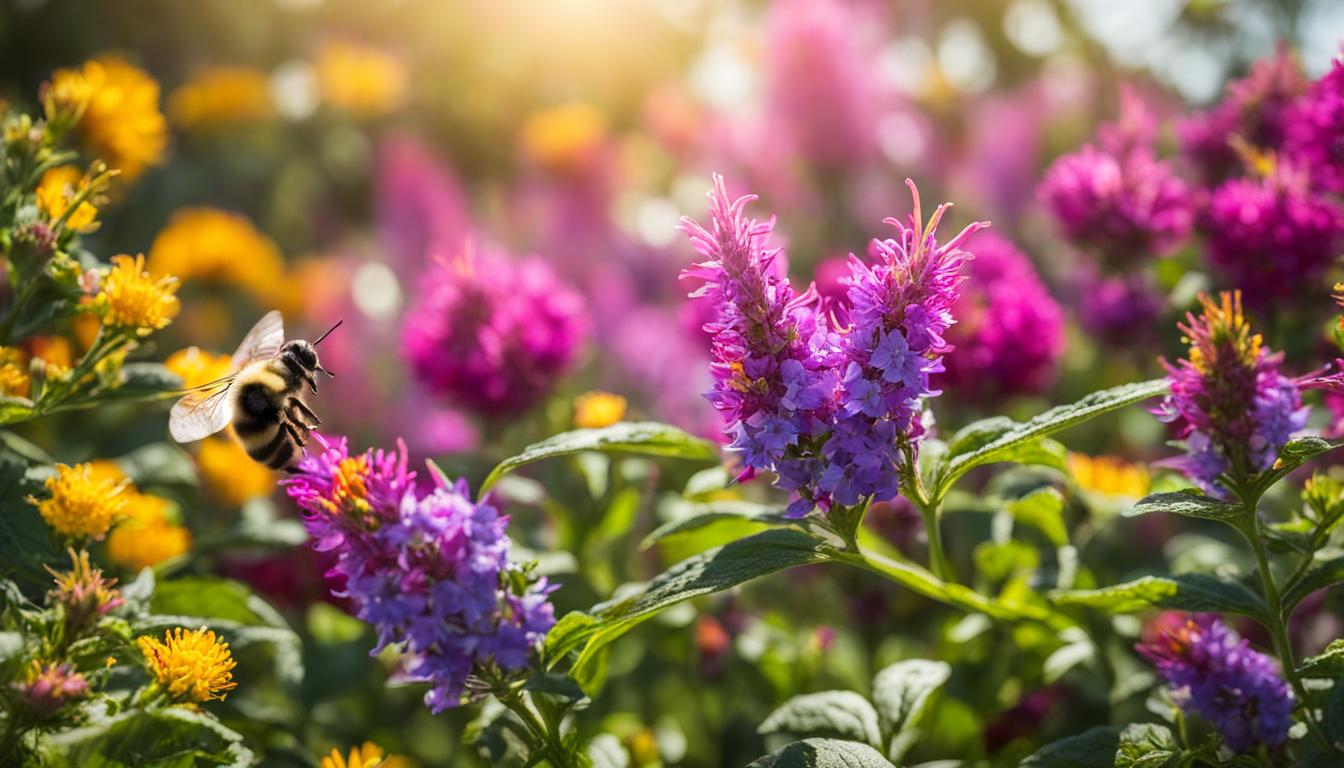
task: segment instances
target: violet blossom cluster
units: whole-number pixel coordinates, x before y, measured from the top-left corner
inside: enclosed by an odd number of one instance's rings
[[[508,521],[489,501],[473,502],[464,480],[448,486],[435,472],[433,486],[426,491],[416,490],[415,473],[407,471],[405,446],[399,442],[397,451],[371,450],[352,456],[343,437],[306,454],[285,487],[304,514],[304,523],[318,551],[335,553],[336,563],[326,575],[337,584],[332,594],[352,600],[357,616],[375,627],[379,639],[372,655],[393,644],[406,654],[405,677],[432,684],[424,702],[434,714],[468,700],[467,678],[484,666],[514,673],[527,667],[531,653],[555,621],[548,595],[554,590],[543,577],[533,578],[509,560],[510,542],[505,533]]]
[[[471,244],[457,257],[440,261],[423,276],[419,301],[405,318],[402,341],[403,352],[417,378],[432,392],[454,404],[491,417],[516,413],[533,406],[574,362],[589,324],[581,295],[560,280],[543,260],[533,258],[517,261],[491,249],[479,254]]]
[[[983,401],[997,396],[1040,394],[1053,382],[1059,357],[1064,351],[1064,329],[1062,311],[1039,278],[1029,258],[1010,241],[989,231],[972,238],[975,259],[969,263],[967,280],[954,310],[958,322],[947,336],[958,352],[946,358],[948,388],[962,397]]]
[[[1189,313],[1180,328],[1189,344],[1188,356],[1172,364],[1163,359],[1172,391],[1154,411],[1160,420],[1174,425],[1177,437],[1184,441],[1188,455],[1167,462],[1181,469],[1207,493],[1225,497],[1230,490],[1221,479],[1225,473],[1238,480],[1271,469],[1280,451],[1294,433],[1306,426],[1309,409],[1303,405],[1300,391],[1302,383],[1279,372],[1283,356],[1269,351],[1258,334],[1253,334],[1242,310],[1240,293],[1222,293],[1217,301],[1201,295],[1202,311],[1199,316]]]
[[[1104,270],[1126,272],[1156,256],[1163,255],[1187,236],[1193,221],[1188,188],[1167,162],[1158,159],[1154,146],[1156,128],[1153,118],[1136,94],[1127,90],[1122,93],[1122,113],[1119,122],[1101,126],[1097,142],[1056,160],[1047,171],[1038,191],[1067,238],[1077,246],[1096,252]]]
[[[710,195],[710,227],[684,219],[683,226],[703,260],[682,275],[703,282],[691,295],[712,305],[717,316],[704,327],[712,336],[714,388],[705,395],[726,420],[731,450],[741,456],[747,478],[759,469],[776,473],[778,486],[791,492],[790,515],[801,516],[816,506],[855,505],[865,498],[888,499],[898,494],[898,473],[924,432],[922,401],[939,393],[930,386],[929,375],[942,371],[941,356],[952,348],[944,340],[961,280],[960,266],[971,256],[960,245],[985,223],[972,224],[946,244],[938,245],[934,232],[948,206],[940,206],[925,228],[913,182],[914,212],[909,225],[888,218],[898,231],[898,237],[871,243],[872,264],[851,255],[845,306],[825,308],[813,287],[798,295],[776,265],[781,250],[765,245],[773,225],[746,218],[745,207],[755,196],[730,199],[719,176]]]
[[[1247,641],[1238,637],[1217,617],[1205,614],[1182,616],[1174,613],[1152,640],[1137,645],[1138,652],[1155,666],[1172,690],[1173,697],[1183,709],[1197,713],[1215,727],[1229,748],[1243,752],[1261,743],[1275,749],[1285,742],[1292,724],[1293,695],[1271,658],[1252,649]]]
[[[1310,170],[1315,185],[1322,190],[1344,195],[1344,56],[1333,61],[1330,71],[1312,85],[1307,93],[1295,106],[1288,124],[1285,142],[1285,153],[1296,160],[1299,166]]]

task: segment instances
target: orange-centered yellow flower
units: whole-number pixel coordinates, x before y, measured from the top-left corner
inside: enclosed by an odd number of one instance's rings
[[[114,563],[126,569],[138,571],[146,567],[151,567],[181,555],[190,549],[192,538],[189,530],[175,522],[170,514],[171,502],[158,496],[129,492],[124,520],[112,530],[107,539],[108,558]]]
[[[1069,453],[1068,464],[1070,472],[1078,486],[1084,490],[1106,496],[1139,499],[1148,493],[1150,486],[1149,473],[1143,465],[1128,462],[1113,456],[1092,457],[1079,453]]]
[[[30,381],[28,370],[27,355],[21,350],[14,347],[0,347],[0,396],[9,397],[27,397],[30,392]]]
[[[574,425],[580,428],[601,428],[617,423],[624,418],[627,407],[627,400],[623,396],[601,391],[590,391],[574,399]]]
[[[168,357],[164,364],[167,369],[183,379],[183,389],[190,389],[212,382],[229,375],[232,368],[231,359],[229,355],[211,353],[192,346],[177,351]]]
[[[71,165],[54,167],[46,171],[39,182],[36,194],[38,207],[47,219],[54,222],[67,213],[71,200],[87,186],[87,180],[82,172]],[[97,208],[85,199],[67,216],[64,226],[73,231],[83,233],[97,229]]]
[[[268,119],[274,112],[269,81],[265,73],[253,68],[240,67],[211,67],[195,73],[187,82],[173,92],[168,99],[168,113],[174,123],[188,129],[252,123]]]
[[[63,69],[54,73],[48,92],[67,101],[77,101],[82,94],[86,101],[77,128],[91,152],[122,173],[123,178],[134,179],[150,166],[157,165],[162,159],[168,138],[166,121],[159,108],[159,84],[145,72],[113,53],[87,62],[78,70]]]
[[[385,757],[383,750],[377,745],[370,741],[366,741],[360,746],[351,748],[347,756],[343,756],[338,749],[333,749],[328,755],[321,758],[319,768],[396,768],[405,764],[403,759],[395,756]]]
[[[108,531],[115,519],[123,513],[127,502],[123,482],[93,476],[89,464],[80,464],[73,467],[58,463],[55,476],[47,478],[44,484],[51,496],[41,500],[29,497],[29,502],[34,504],[45,521],[60,534],[67,536],[89,536],[100,538]]]
[[[143,336],[167,326],[179,311],[180,305],[175,293],[180,283],[175,276],[154,277],[145,269],[144,256],[119,255],[112,258],[113,266],[107,275],[94,304],[105,326],[132,331],[136,335]]]
[[[282,288],[284,262],[279,249],[273,241],[259,231],[244,216],[213,208],[191,208],[178,211],[154,240],[149,253],[148,263],[150,271],[157,275],[173,275],[188,281],[211,281],[234,285],[266,301]]]
[[[183,703],[201,703],[214,699],[223,700],[227,692],[237,687],[232,680],[232,671],[236,664],[231,655],[228,644],[204,627],[191,631],[179,627],[165,633],[163,641],[147,636],[137,637],[137,643],[147,663],[149,670],[159,685],[173,700]]]
[[[399,59],[380,49],[343,41],[333,41],[321,47],[316,58],[315,67],[319,91],[324,102],[335,108],[366,116],[376,116],[386,114],[401,106],[405,98],[408,84],[407,70]]]
[[[606,138],[606,120],[602,113],[592,105],[584,103],[571,103],[550,108],[529,115],[522,128],[521,141],[523,152],[547,170],[558,173],[579,172],[586,168],[600,149]]]
[[[210,495],[228,507],[240,507],[248,501],[269,495],[276,487],[276,474],[250,458],[240,444],[229,436],[207,438],[200,443],[196,458],[203,484]]]

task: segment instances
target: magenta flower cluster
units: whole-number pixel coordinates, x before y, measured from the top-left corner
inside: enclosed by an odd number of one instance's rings
[[[1296,105],[1288,122],[1285,152],[1296,160],[1299,166],[1310,170],[1315,185],[1322,190],[1344,195],[1344,58],[1334,60],[1331,70],[1313,85],[1305,96]]]
[[[1280,675],[1271,658],[1252,649],[1247,641],[1239,638],[1219,619],[1210,614],[1184,616],[1174,615],[1152,640],[1137,646],[1138,653],[1154,664],[1172,691],[1173,697],[1184,709],[1198,714],[1215,727],[1229,748],[1243,752],[1261,743],[1273,749],[1285,743],[1292,723],[1293,697],[1289,686]]]
[[[1249,307],[1257,309],[1283,306],[1302,290],[1302,286],[1319,283],[1344,244],[1344,209],[1329,199],[1312,192],[1307,173],[1294,168],[1285,160],[1269,173],[1261,178],[1244,177],[1228,180],[1213,193],[1202,227],[1207,233],[1208,261],[1234,286],[1239,286]]]
[[[909,225],[890,218],[898,237],[872,241],[870,263],[851,255],[845,306],[824,307],[814,288],[797,295],[776,266],[781,250],[765,246],[773,225],[748,219],[744,209],[754,196],[731,199],[718,176],[710,198],[710,227],[685,219],[682,225],[705,260],[682,274],[703,284],[691,295],[713,306],[716,318],[704,327],[712,336],[714,387],[706,396],[725,419],[731,446],[745,465],[744,477],[762,469],[776,473],[778,486],[791,492],[790,515],[801,516],[816,506],[855,505],[865,498],[890,499],[898,492],[898,471],[913,455],[924,429],[922,401],[939,393],[930,386],[929,375],[943,370],[941,356],[952,348],[944,341],[961,281],[960,266],[971,256],[960,247],[969,235],[988,224],[974,223],[944,245],[937,244],[935,230],[948,206],[940,206],[925,227],[913,183],[915,207]]]
[[[1048,169],[1038,192],[1068,239],[1077,246],[1094,251],[1106,271],[1126,271],[1168,251],[1187,236],[1192,222],[1189,189],[1169,164],[1157,158],[1154,146],[1155,122],[1135,93],[1124,91],[1121,121],[1101,127],[1097,143],[1085,145],[1078,151],[1060,158]]]
[[[1188,356],[1174,364],[1164,361],[1172,391],[1154,411],[1162,421],[1173,424],[1178,438],[1184,441],[1188,455],[1168,462],[1182,470],[1206,492],[1225,497],[1229,491],[1221,477],[1228,473],[1236,481],[1269,469],[1291,436],[1306,425],[1309,409],[1302,404],[1299,382],[1280,373],[1281,356],[1263,348],[1260,336],[1253,334],[1243,313],[1239,294],[1222,293],[1217,302],[1204,296],[1201,316],[1190,314],[1180,327],[1190,345]]]
[[[976,235],[970,242],[976,257],[968,266],[968,277],[953,311],[958,321],[947,336],[957,353],[945,357],[947,387],[958,395],[983,402],[998,396],[1041,393],[1053,382],[1058,360],[1065,348],[1062,310],[1040,280],[1028,257],[1009,240],[990,231]]]
[[[508,518],[488,502],[473,502],[464,480],[449,486],[436,475],[428,491],[417,491],[414,472],[407,472],[405,444],[394,451],[372,450],[352,456],[343,437],[305,455],[292,479],[286,480],[286,490],[301,509],[315,549],[336,554],[336,562],[327,575],[337,584],[332,593],[352,600],[359,618],[373,625],[379,637],[374,655],[389,645],[399,646],[406,655],[405,677],[432,684],[424,702],[434,714],[471,698],[466,686],[468,676],[486,666],[513,673],[527,667],[531,653],[555,621],[548,595],[552,590],[544,577],[532,578],[509,560]]]
[[[436,264],[423,279],[418,303],[406,316],[402,341],[404,354],[417,378],[432,392],[454,404],[488,417],[517,413],[533,406],[574,362],[589,325],[581,295],[560,280],[543,260],[532,258],[516,261],[490,248],[479,253],[469,244],[464,253]]]

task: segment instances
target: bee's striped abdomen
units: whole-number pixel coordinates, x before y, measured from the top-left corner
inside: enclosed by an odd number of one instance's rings
[[[288,431],[282,425],[283,405],[290,390],[284,379],[266,364],[246,373],[235,385],[236,390],[233,427],[251,458],[273,469],[285,468],[299,458],[301,451]]]

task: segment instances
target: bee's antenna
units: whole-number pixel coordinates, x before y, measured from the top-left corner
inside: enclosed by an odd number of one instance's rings
[[[317,346],[332,332],[342,325],[343,319],[337,321],[334,325],[321,335],[317,340],[313,342],[313,346]]]

